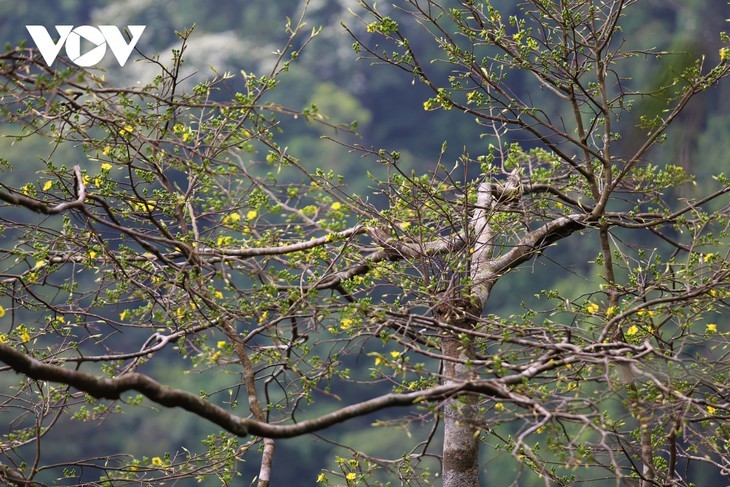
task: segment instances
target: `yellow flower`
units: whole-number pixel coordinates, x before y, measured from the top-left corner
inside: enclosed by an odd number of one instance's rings
[[[349,329],[353,322],[353,320],[349,318],[343,318],[341,321],[341,327],[344,331],[345,330]]]
[[[30,341],[31,337],[29,333],[27,331],[23,331],[23,332],[20,336],[21,339],[23,343]]]
[[[159,457],[153,457],[151,460],[151,464],[154,466],[162,466],[163,464],[163,460]]]
[[[715,323],[711,323],[706,325],[706,331],[709,333],[716,333],[717,331],[717,326]]]
[[[319,483],[323,483],[327,481],[326,476],[324,473],[320,473],[317,478],[316,482]]]
[[[0,334],[0,344],[4,344],[7,343],[7,336],[3,334]]]
[[[113,166],[109,163],[103,163],[102,165],[101,163],[101,168],[103,171],[107,171],[111,169],[112,167]]]
[[[626,332],[626,336],[632,336],[638,333],[639,329],[636,325],[631,325]]]
[[[126,309],[122,311],[119,316],[120,318],[120,320],[125,320],[129,318],[131,314],[129,310]]]
[[[616,306],[609,306],[606,310],[606,316],[610,318],[616,314],[618,310]]]
[[[382,361],[382,357],[380,355],[376,355],[375,360],[374,362],[376,366],[381,364],[383,360]]]
[[[726,62],[730,57],[730,48],[724,47],[719,50],[720,60],[722,62]]]
[[[397,359],[401,354],[401,352],[396,351],[392,351],[391,350],[390,355],[393,359]]]
[[[241,216],[238,212],[234,212],[222,218],[222,223],[225,224],[229,224],[237,222],[241,220]]]
[[[494,409],[498,411],[504,411],[505,407],[503,403],[499,402],[498,402],[494,404]]]
[[[97,252],[90,250],[88,253],[88,255],[90,259],[94,259],[97,255]]]
[[[6,311],[3,306],[0,306],[0,318],[4,317],[6,313]]]
[[[337,211],[341,209],[342,207],[341,203],[339,202],[334,202],[333,204],[332,202],[331,208],[332,210]]]
[[[256,218],[258,215],[257,211],[255,210],[249,210],[246,216],[248,220],[252,220]]]
[[[105,155],[105,156],[110,154],[112,150],[112,147],[108,145],[104,147],[102,151],[102,154]]]
[[[638,316],[643,316],[645,315],[649,317],[653,317],[655,315],[655,311],[651,310],[648,310],[642,309],[636,312]]]
[[[410,227],[411,226],[411,222],[405,221],[406,222],[401,222],[399,225],[402,230],[404,230]]]
[[[600,308],[598,304],[593,303],[589,303],[586,308],[586,310],[589,314],[593,314],[597,312]]]
[[[712,406],[708,405],[706,407],[708,413],[712,415],[714,415],[716,412],[716,408]]]
[[[53,182],[49,180],[48,182],[47,180],[43,187],[43,191],[47,191],[48,190],[53,186]]]
[[[357,477],[356,473],[352,472],[351,472],[346,475],[346,479],[349,481],[354,481]]]
[[[189,132],[185,132],[182,137],[183,142],[187,142],[188,141],[192,138],[192,134]]]
[[[224,297],[222,292],[220,291],[215,291],[214,293],[214,297],[218,299],[222,299]]]
[[[224,348],[226,346],[227,342],[222,340],[220,341],[218,341],[216,346],[217,346],[218,349]]]
[[[714,254],[712,253],[706,253],[703,258],[703,262],[707,262],[711,261],[714,257]]]

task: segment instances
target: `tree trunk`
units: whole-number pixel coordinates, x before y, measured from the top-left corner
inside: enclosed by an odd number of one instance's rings
[[[435,309],[436,316],[449,325],[469,331],[474,328],[488,299],[492,287],[498,276],[492,270],[493,232],[489,221],[497,205],[492,197],[491,182],[486,179],[478,187],[478,196],[470,224],[471,239],[473,243],[469,273],[472,284],[471,290],[453,289],[441,294]],[[479,416],[477,398],[472,395],[462,395],[447,399],[444,406],[444,433],[442,474],[444,487],[479,487]],[[475,358],[476,352],[472,338],[467,334],[463,339],[452,331],[447,331],[442,339],[443,371],[445,384],[463,382],[476,378],[477,374],[465,361]],[[513,172],[512,179],[518,179],[510,191],[510,200],[519,199],[519,178],[517,172]]]
[[[443,460],[442,474],[444,487],[479,487],[479,465],[478,461],[480,441],[478,431],[479,418],[476,395],[464,394],[449,398],[445,401],[443,413],[444,427]],[[477,378],[474,370],[466,363],[476,357],[474,344],[468,336],[460,336],[456,330],[445,330],[442,340],[441,349],[443,357],[443,384],[461,383]],[[438,319],[451,326],[466,330],[473,329],[480,311],[472,302],[460,296],[456,290],[439,295],[439,300],[435,308],[435,314]]]
[[[479,487],[479,466],[478,462],[479,446],[479,435],[475,433],[478,422],[478,413],[476,397],[468,394],[447,399],[444,406],[443,481],[443,487]],[[465,344],[456,337],[443,338],[442,347],[442,352],[445,358],[443,366],[444,380],[445,385],[471,379],[471,373],[467,365],[449,359],[463,360],[474,356],[474,347],[470,344]]]

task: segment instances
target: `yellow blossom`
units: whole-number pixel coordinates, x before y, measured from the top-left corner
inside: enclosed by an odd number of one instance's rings
[[[3,306],[0,306],[0,318],[4,317],[6,313],[6,312]]]
[[[263,323],[268,317],[268,311],[264,311],[259,317],[258,323]]]
[[[218,341],[216,347],[219,349],[224,348],[226,346],[227,342],[222,340],[220,341]]]
[[[709,333],[716,333],[717,331],[717,326],[715,323],[711,323],[706,325],[706,331]]]
[[[640,316],[645,316],[652,317],[655,315],[655,311],[651,310],[648,310],[642,309],[638,311],[637,310],[637,315]]]
[[[376,355],[375,360],[375,362],[374,360],[376,366],[381,364],[382,362],[383,361],[381,356],[380,355]]]
[[[632,336],[638,333],[639,329],[636,325],[631,325],[626,332],[626,336]]]
[[[256,218],[258,215],[257,210],[249,210],[246,216],[248,220],[252,220]]]
[[[50,189],[53,185],[53,182],[49,180],[48,182],[47,180],[43,187],[43,190],[46,191]]]
[[[7,336],[3,334],[0,334],[0,344],[5,344],[7,341]]]
[[[189,132],[185,132],[182,137],[183,142],[187,142],[188,141],[192,138],[192,134]]]
[[[326,480],[326,476],[324,473],[320,473],[317,478],[317,483],[324,483]]]
[[[351,472],[346,475],[346,479],[349,481],[354,481],[357,477],[356,473],[352,472]]]
[[[498,411],[504,411],[505,407],[503,403],[499,402],[498,402],[494,404],[494,409]]]
[[[708,413],[712,415],[714,415],[716,412],[716,408],[712,406],[708,405],[706,407]]]
[[[339,202],[333,202],[330,208],[335,211],[337,211],[341,209],[342,207],[341,203]]]
[[[391,351],[390,354],[391,358],[396,359],[401,356],[401,352],[395,351]]]
[[[159,457],[153,457],[151,460],[151,464],[154,466],[162,466],[163,464],[163,460]]]
[[[618,310],[616,306],[609,306],[606,310],[606,316],[610,318],[616,314]]]
[[[597,312],[600,308],[598,304],[593,303],[589,303],[586,307],[586,311],[590,314],[593,314]]]
[[[29,333],[27,331],[23,331],[23,333],[21,333],[20,337],[23,343],[30,341],[31,337]]]
[[[125,309],[119,314],[120,320],[125,320],[129,318],[131,314],[130,311]]]
[[[411,222],[405,221],[406,222],[401,222],[399,225],[402,230],[404,230],[410,227],[411,226]]]
[[[353,320],[349,318],[343,318],[341,321],[341,327],[344,331],[345,330],[349,329],[353,322]]]
[[[714,256],[714,254],[712,253],[708,253],[703,256],[703,262],[708,262],[712,260]]]
[[[220,291],[215,291],[214,293],[214,297],[218,299],[222,299],[224,297],[222,292]]]
[[[97,255],[97,252],[90,250],[88,253],[88,255],[90,259],[94,259]]]
[[[240,213],[235,212],[230,214],[223,218],[223,223],[227,224],[230,223],[234,223],[240,221],[241,217]]]
[[[105,155],[105,156],[110,154],[112,150],[112,147],[108,145],[102,149],[102,154]]]
[[[109,163],[103,163],[102,165],[101,163],[101,168],[103,171],[107,171],[111,169],[112,167],[113,166]]]

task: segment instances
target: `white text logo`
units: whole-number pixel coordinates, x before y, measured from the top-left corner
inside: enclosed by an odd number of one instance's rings
[[[49,66],[53,63],[64,44],[67,55],[72,62],[81,67],[89,67],[98,64],[106,53],[106,49],[108,45],[121,67],[125,64],[146,26],[142,25],[131,25],[127,28],[132,37],[128,44],[119,28],[109,25],[101,25],[97,27],[86,25],[79,26],[75,28],[71,25],[60,25],[54,26],[60,37],[55,43],[44,26],[36,25],[30,25],[26,27],[45,61]],[[96,46],[82,55],[81,51],[81,37]]]

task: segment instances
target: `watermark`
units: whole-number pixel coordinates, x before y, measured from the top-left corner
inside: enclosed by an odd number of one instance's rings
[[[142,25],[131,25],[126,27],[132,38],[128,43],[118,27],[110,25],[100,25],[96,27],[88,25],[75,27],[71,25],[56,25],[55,28],[61,38],[55,43],[44,26],[36,25],[27,25],[27,29],[46,63],[50,66],[55,60],[64,44],[66,53],[71,62],[81,67],[90,67],[99,63],[106,53],[107,45],[120,65],[124,66],[146,27]],[[96,46],[82,54],[81,49],[81,38]]]

